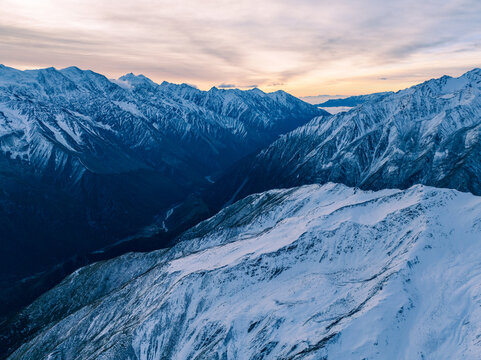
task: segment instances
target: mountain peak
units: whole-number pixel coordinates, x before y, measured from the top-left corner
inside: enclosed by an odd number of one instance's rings
[[[478,78],[481,77],[481,68],[475,68],[467,72],[462,76],[464,76],[468,78],[472,78],[474,77]]]
[[[161,87],[166,88],[172,89],[176,88],[181,89],[187,89],[198,90],[196,86],[187,83],[175,84],[177,83],[172,83],[167,81],[163,81],[160,85]]]
[[[60,70],[60,71],[75,72],[81,72],[85,71],[76,66],[68,66],[70,67],[66,67]]]
[[[136,75],[131,72],[130,72],[118,78],[117,80],[123,82],[128,83],[130,86],[135,88],[140,87],[154,87],[159,85],[157,84],[144,75],[142,74]]]
[[[255,94],[262,95],[266,95],[266,93],[260,89],[256,87],[253,88],[249,90],[248,91]]]

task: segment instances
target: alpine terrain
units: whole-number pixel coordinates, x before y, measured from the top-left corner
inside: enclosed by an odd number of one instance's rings
[[[0,0],[0,333],[0,360],[481,360],[481,0],[381,1],[178,0],[40,1]]]
[[[481,357],[481,261],[479,257],[481,250],[481,197],[457,191],[416,185],[406,190],[362,191],[330,183],[322,186],[313,185],[252,195],[222,210],[219,214],[189,230],[173,248],[142,254],[134,253],[79,269],[11,320],[9,340],[16,344],[24,342],[8,359],[372,359],[475,359]]]
[[[258,89],[245,91],[212,89],[203,92],[191,86],[167,83],[157,84],[142,75],[127,74],[116,80],[109,80],[103,75],[73,67],[58,70],[53,68],[23,71],[0,65],[0,284],[2,289],[13,289],[11,281],[43,271],[72,257],[79,257],[140,232],[150,232],[144,228],[155,225],[158,231],[169,231],[163,224],[174,206],[184,202],[184,221],[196,223],[207,216],[206,206],[196,201],[189,201],[189,195],[207,187],[220,172],[242,157],[268,145],[281,134],[299,126],[324,112],[282,91],[267,94]],[[0,292],[0,298],[13,304],[23,298]],[[153,249],[165,246],[165,240],[152,244]]]
[[[407,188],[415,184],[422,184],[471,192],[481,196],[481,69],[475,69],[457,78],[446,77],[430,80],[399,92],[375,96],[373,100],[363,103],[347,112],[328,117],[321,116],[285,135],[265,149],[234,167],[217,184],[219,195],[212,196],[219,206],[230,200],[240,199],[248,194],[279,187],[290,187],[304,184],[334,182],[367,189],[377,190],[387,188]]]
[[[282,92],[266,94],[258,90],[198,90],[188,85],[156,84],[144,77],[129,74],[115,80],[75,68],[20,71],[4,67],[0,69],[0,119],[2,159],[0,205],[2,230],[11,237],[2,237],[6,265],[48,255],[55,259],[96,249],[93,254],[105,254],[116,238],[135,244],[147,240],[156,243],[155,252],[139,246],[88,261],[34,301],[0,320],[0,357],[11,359],[130,359],[481,359],[481,69],[475,69],[457,78],[445,76],[397,92],[366,95],[349,111],[331,115]],[[48,237],[77,227],[83,220],[87,226],[67,237]],[[39,227],[15,231],[22,223],[35,224]]]

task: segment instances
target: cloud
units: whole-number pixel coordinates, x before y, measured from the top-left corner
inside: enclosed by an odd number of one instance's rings
[[[330,95],[324,94],[322,95],[317,95],[300,97],[300,99],[311,104],[319,104],[331,99],[340,99],[348,97],[350,95]]]
[[[132,89],[133,87],[128,81],[119,79],[110,79],[110,81],[118,85],[123,88],[128,89]]]
[[[245,89],[256,88],[259,86],[256,84],[245,85],[227,84],[223,83],[216,86],[217,88],[226,89],[230,89],[234,88]]]
[[[227,84],[223,83],[221,84],[220,84],[216,86],[217,88],[226,89],[236,88],[237,86],[234,84]]]
[[[45,2],[22,0],[3,0],[0,16],[0,53],[5,64],[26,67],[50,66],[63,67],[74,64],[116,77],[128,72],[143,73],[157,82],[163,81],[196,83],[201,88],[208,88],[217,83],[219,88],[237,87],[242,88],[254,87],[240,84],[253,84],[267,90],[275,90],[282,87],[299,95],[321,93],[362,93],[406,86],[419,78],[463,71],[481,64],[481,2],[477,0],[428,0],[424,1],[342,0],[335,2],[324,0],[272,0],[254,1],[180,0],[175,3],[165,0],[115,0],[94,1],[52,0]]]

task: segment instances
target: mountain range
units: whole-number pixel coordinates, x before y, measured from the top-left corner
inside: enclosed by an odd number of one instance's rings
[[[64,260],[106,246],[138,232],[165,214],[175,204],[184,201],[189,195],[206,187],[216,175],[240,158],[269,144],[281,134],[304,124],[322,111],[282,91],[267,94],[256,88],[248,91],[212,89],[204,92],[187,85],[177,85],[165,82],[159,85],[141,75],[128,74],[116,80],[110,80],[101,74],[72,67],[59,70],[52,68],[22,71],[0,65],[0,236],[0,270],[2,281],[32,274]]]
[[[26,269],[22,261],[33,263],[27,272],[86,252],[100,256],[71,266],[68,277],[48,292],[41,285],[34,302],[0,321],[0,356],[12,359],[271,359],[399,359],[480,358],[480,294],[481,174],[481,69],[474,69],[457,78],[442,76],[404,90],[358,97],[351,110],[332,115],[282,92],[266,94],[259,90],[200,90],[188,85],[156,84],[143,76],[128,74],[116,80],[76,68],[23,71],[2,67],[0,73],[0,145],[4,156],[1,168],[0,226],[10,238],[1,235],[7,275],[10,268]]]
[[[470,192],[481,196],[481,69],[475,69],[457,78],[446,76],[428,81],[404,90],[379,96],[348,111],[331,116],[321,116],[283,136],[256,155],[246,159],[228,172],[218,181],[217,187],[222,190],[222,195],[215,195],[218,204],[241,198],[252,193],[280,187],[290,187],[313,183],[335,182],[365,189],[377,190],[387,188],[405,189],[415,184],[421,184]]]
[[[330,99],[321,103],[320,103],[315,106],[328,108],[331,107],[354,107],[366,102],[372,101],[384,96],[393,93],[391,92],[379,92],[381,93],[376,93],[364,95],[351,96],[343,98],[338,98]]]

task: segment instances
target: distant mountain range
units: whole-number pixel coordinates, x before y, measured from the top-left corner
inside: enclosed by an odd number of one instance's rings
[[[327,101],[316,104],[316,106],[321,107],[354,107],[369,101],[375,100],[382,97],[393,93],[391,92],[379,92],[381,93],[376,93],[365,95],[352,96],[344,98],[329,99]]]

